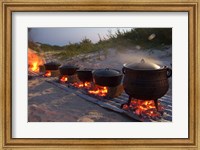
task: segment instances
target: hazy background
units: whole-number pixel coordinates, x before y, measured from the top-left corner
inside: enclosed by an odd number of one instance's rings
[[[44,27],[46,28],[29,28],[29,40],[36,42],[44,43],[46,44],[62,46],[67,45],[71,42],[72,43],[78,43],[82,41],[83,39],[87,37],[89,39],[94,43],[97,43],[99,40],[99,35],[103,40],[103,38],[107,39],[109,34],[113,34],[119,30],[122,32],[126,32],[131,30],[133,28],[95,28],[85,27],[78,28],[72,27],[54,28],[48,28]]]

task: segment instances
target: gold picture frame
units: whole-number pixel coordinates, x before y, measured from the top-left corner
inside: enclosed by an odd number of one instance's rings
[[[104,0],[96,2],[95,0],[84,0],[80,1],[74,0],[46,0],[42,1],[38,0],[4,0],[0,2],[1,13],[0,32],[1,34],[0,39],[0,72],[1,76],[0,81],[1,85],[0,100],[0,116],[1,120],[0,129],[0,142],[1,144],[0,149],[10,150],[11,149],[56,149],[92,149],[96,148],[101,149],[144,149],[142,150],[151,149],[175,149],[173,150],[182,149],[200,149],[199,142],[200,144],[200,124],[199,120],[200,115],[199,96],[200,91],[199,87],[200,59],[200,52],[199,48],[200,38],[199,24],[200,10],[200,2],[197,0],[169,0],[171,1],[163,0],[143,0],[139,1],[135,0],[124,0],[120,1],[110,0],[108,1]],[[161,11],[166,12],[177,12],[181,11],[188,12],[189,16],[189,119],[189,138],[185,139],[33,139],[29,138],[25,139],[21,138],[19,139],[12,138],[11,134],[12,128],[12,114],[11,116],[12,100],[11,68],[12,44],[11,38],[12,30],[12,12],[26,12],[24,11],[39,12],[45,12],[50,11],[54,12],[65,11],[85,11],[89,12],[96,11],[137,11],[141,12],[144,11],[157,12]]]

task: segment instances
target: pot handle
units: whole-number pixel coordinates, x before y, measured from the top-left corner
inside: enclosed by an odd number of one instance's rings
[[[167,67],[166,70],[167,68],[167,78],[171,77],[172,75],[172,69],[171,69]]]
[[[125,68],[123,66],[122,70],[123,74],[127,73],[125,72]]]

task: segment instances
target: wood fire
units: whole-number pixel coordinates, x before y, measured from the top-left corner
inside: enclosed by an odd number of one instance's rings
[[[28,61],[29,69],[34,72],[37,72],[38,74],[39,70],[39,66],[44,64],[44,61],[36,52],[35,53],[32,49],[28,48]]]

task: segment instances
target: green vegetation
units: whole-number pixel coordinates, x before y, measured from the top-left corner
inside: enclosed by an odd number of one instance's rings
[[[31,49],[37,51],[35,52],[40,52],[40,49],[37,44],[31,41],[28,41],[28,47],[31,48]]]
[[[95,44],[92,43],[91,40],[90,40],[86,38],[84,39],[79,43],[69,43],[68,45],[64,46],[63,45],[63,50],[56,54],[58,56],[62,58],[67,58],[78,55],[82,53],[86,53],[93,52],[97,50],[97,46],[96,48]]]
[[[172,43],[172,29],[170,28],[146,28],[148,29],[142,28],[138,28],[134,30],[132,30],[129,32],[125,33],[124,37],[125,39],[129,39],[136,44],[141,46],[145,48],[152,48],[163,45],[171,45]],[[149,39],[151,35],[155,35],[155,38],[151,39],[151,40]]]
[[[41,44],[41,49],[45,51],[45,52],[56,51],[63,50],[63,47],[55,45],[51,46],[53,45],[45,44]]]
[[[49,52],[62,59],[66,59],[77,55],[87,53],[100,51],[104,51],[105,56],[106,54],[108,49],[111,48],[115,48],[120,51],[122,51],[127,48],[133,48],[138,45],[143,49],[158,48],[163,49],[161,48],[165,45],[171,45],[172,43],[172,29],[170,28],[136,28],[128,32],[117,30],[117,32],[112,34],[109,30],[108,33],[107,37],[102,39],[99,35],[99,39],[100,39],[98,43],[94,43],[89,39],[85,37],[80,43],[69,43],[68,45],[62,46],[53,45],[45,44],[40,43],[36,44],[33,42],[29,41],[28,46],[36,51]],[[37,45],[39,44],[40,46]]]

